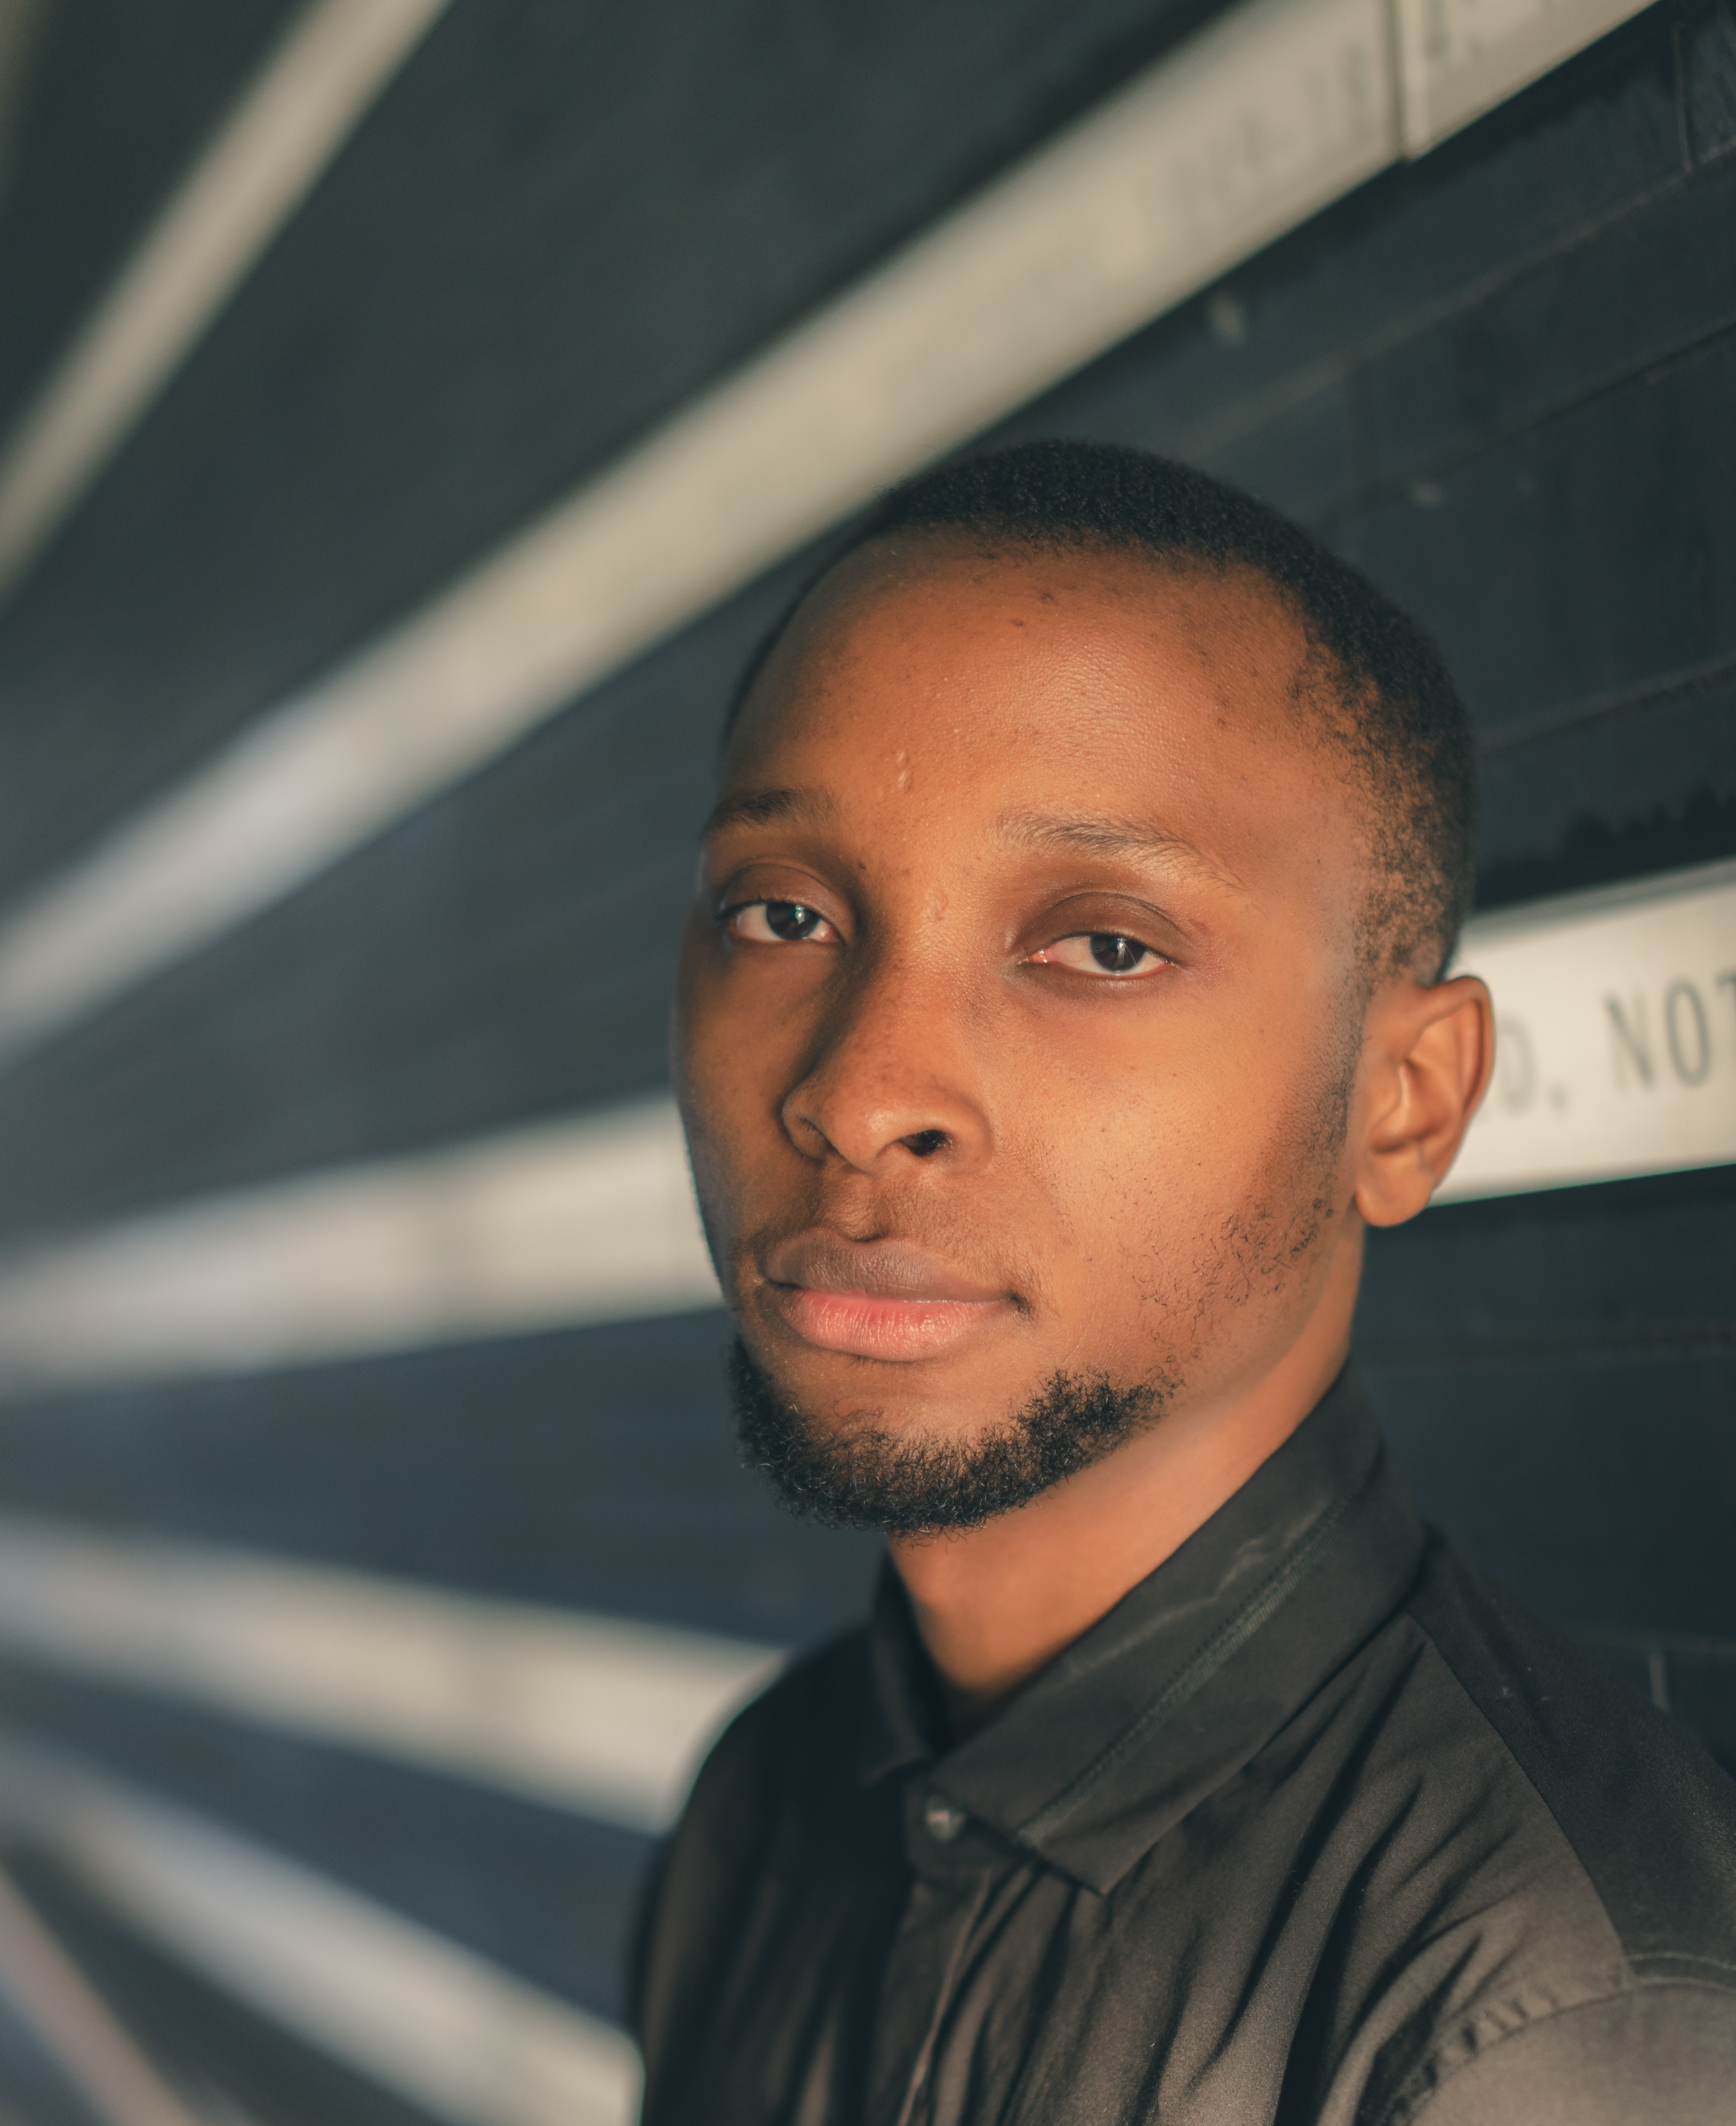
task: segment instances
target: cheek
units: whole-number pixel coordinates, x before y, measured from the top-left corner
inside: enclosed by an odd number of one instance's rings
[[[757,1059],[750,1015],[741,1009],[740,985],[728,979],[729,971],[711,924],[695,918],[689,924],[680,960],[672,1046],[674,1067],[684,1089],[684,1101],[704,1107],[712,1122],[721,1122],[730,1103],[726,1096]]]
[[[761,1199],[783,1182],[784,1158],[790,1150],[779,1122],[783,1068],[763,1012],[740,1008],[733,985],[719,980],[715,966],[703,947],[690,947],[684,957],[672,1033],[671,1056],[674,1087],[686,1131],[695,1183],[708,1231],[716,1244],[754,1224]]]
[[[1052,1246],[1052,1273],[1069,1312],[1100,1329],[1121,1321],[1129,1327],[1158,1270],[1213,1216],[1216,1191],[1236,1187],[1223,1169],[1223,1134],[1192,1111],[1171,1082],[1147,1069],[1133,1082],[1104,1081],[1074,1088],[1076,1098],[1048,1105],[1041,1127],[1032,1129],[1017,1163],[1030,1178]]]
[[[1175,1350],[1197,1349],[1214,1316],[1293,1287],[1323,1169],[1315,1096],[1299,1094],[1291,1071],[1270,1069],[1272,1054],[1217,1040],[1201,1056],[1133,1070],[1080,1090],[1062,1127],[1031,1156],[1053,1213],[1066,1310],[1092,1335],[1148,1351],[1153,1339]]]

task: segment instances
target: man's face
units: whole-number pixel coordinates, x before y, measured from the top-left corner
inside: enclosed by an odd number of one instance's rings
[[[809,601],[757,683],[731,744],[684,948],[675,1069],[707,1227],[728,1300],[759,1371],[814,1433],[969,1452],[1064,1377],[1153,1390],[1157,1409],[1216,1399],[1265,1377],[1313,1313],[1335,1253],[1359,1242],[1344,1118],[1358,1045],[1355,924],[1364,887],[1355,801],[1296,699],[1306,649],[1300,627],[1257,579],[1173,571],[1135,556],[1097,550],[984,553],[961,536],[928,533],[859,551]]]

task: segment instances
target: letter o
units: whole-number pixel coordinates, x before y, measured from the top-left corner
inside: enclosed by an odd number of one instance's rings
[[[1516,1018],[1503,1015],[1497,1019],[1495,1093],[1500,1106],[1510,1114],[1522,1113],[1532,1104],[1537,1089],[1537,1070],[1534,1048],[1528,1027]]]
[[[1664,1001],[1665,1030],[1672,1061],[1677,1076],[1685,1085],[1697,1085],[1706,1080],[1712,1061],[1710,1026],[1704,1003],[1695,985],[1685,979],[1678,979],[1669,986]],[[1686,1002],[1692,1025],[1692,1058],[1683,1053],[1682,1005]]]

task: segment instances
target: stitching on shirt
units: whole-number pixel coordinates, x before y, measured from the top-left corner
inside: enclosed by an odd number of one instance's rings
[[[1503,2043],[1562,2018],[1606,2006],[1632,1992],[1630,1987],[1617,1987],[1535,2013],[1516,2001],[1491,2004],[1459,2026],[1406,2080],[1380,2119],[1379,2126],[1412,2126],[1436,2095],[1461,2072],[1497,2052]],[[1690,1990],[1690,1981],[1660,1977],[1649,1982],[1658,1990]],[[1516,2012],[1520,2020],[1505,2022],[1486,2043],[1478,2035],[1480,2029]],[[1448,2065],[1446,2057],[1455,2046],[1466,2048],[1462,2057]]]
[[[1549,2021],[1555,2015],[1602,2005],[1620,1997],[1628,1989],[1620,1986],[1537,2014],[1517,1999],[1489,2003],[1453,2029],[1404,2081],[1382,2117],[1381,2126],[1409,2126],[1455,2075],[1493,2053],[1502,2043]]]
[[[1736,1963],[1689,1952],[1659,1951],[1642,1952],[1630,1959],[1632,1968],[1642,1983],[1665,1985],[1677,1982],[1679,1971],[1716,1972],[1724,1977],[1736,1977]],[[1653,1965],[1671,1965],[1672,1969],[1651,1978],[1645,1975]]]
[[[1374,1487],[1384,1470],[1384,1457],[1379,1456],[1361,1482],[1322,1512],[1298,1544],[1230,1618],[1195,1652],[1155,1699],[1062,1793],[1015,1827],[1016,1835],[1029,1841],[1037,1841],[1054,1830],[1219,1671],[1275,1614],[1317,1563],[1337,1528]]]

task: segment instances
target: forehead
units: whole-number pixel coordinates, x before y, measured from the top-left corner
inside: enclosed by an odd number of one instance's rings
[[[876,543],[847,558],[806,601],[751,690],[726,756],[724,794],[799,785],[859,808],[874,789],[927,800],[955,815],[1038,805],[1189,815],[1190,827],[1232,839],[1342,818],[1344,792],[1307,716],[1308,639],[1279,594],[1251,572],[1204,571],[1109,549],[992,547],[958,535],[925,533]]]

